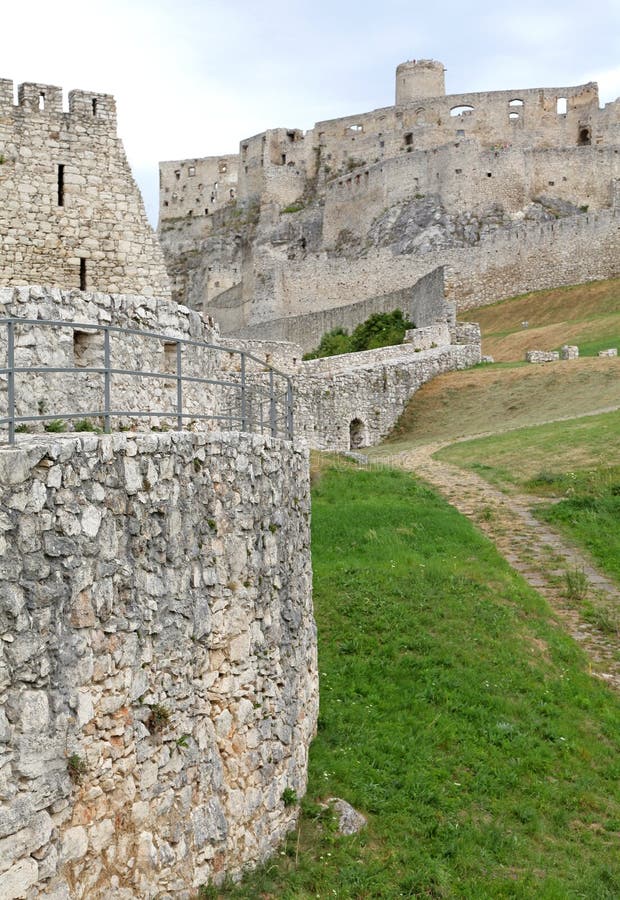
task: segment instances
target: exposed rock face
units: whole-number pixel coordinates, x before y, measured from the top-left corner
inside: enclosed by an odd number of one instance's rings
[[[287,443],[238,433],[30,437],[0,452],[0,635],[0,795],[0,895],[4,898],[189,898],[201,883],[266,858],[293,823],[296,814],[281,801],[285,788],[304,794],[308,746],[315,729],[317,709],[316,637],[312,618],[307,454]]]

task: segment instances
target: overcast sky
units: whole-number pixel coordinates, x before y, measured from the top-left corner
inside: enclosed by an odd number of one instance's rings
[[[359,0],[272,0],[266,4],[251,0],[31,0],[21,3],[7,0],[2,9],[1,77],[111,93],[118,99],[119,130],[154,224],[157,218],[157,161],[237,152],[239,140],[274,126],[309,128],[318,120],[366,111],[393,103],[394,69],[399,62],[415,58],[434,58],[445,63],[447,93],[578,84],[598,80],[602,103],[620,97],[620,0],[599,0],[589,5],[573,0],[523,0],[506,6],[481,0],[420,3],[413,0],[383,0],[371,5]]]

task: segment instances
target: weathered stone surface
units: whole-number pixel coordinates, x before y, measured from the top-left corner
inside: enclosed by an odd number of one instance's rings
[[[570,360],[579,358],[579,350],[578,346],[572,345],[563,345],[560,350],[560,358],[563,360]]]
[[[357,833],[367,825],[367,819],[345,800],[338,798],[330,798],[326,801],[338,818],[338,829],[341,834],[345,835],[349,835]]]
[[[316,634],[312,616],[309,544],[308,452],[278,440],[246,434],[212,432],[28,437],[8,453],[21,471],[19,483],[0,483],[0,520],[10,566],[0,600],[0,612],[8,623],[29,622],[0,644],[0,661],[6,668],[0,735],[7,760],[2,770],[0,820],[1,897],[6,897],[109,898],[191,895],[200,883],[225,870],[234,874],[273,851],[295,819],[280,798],[285,787],[304,793],[308,745],[314,732],[317,710]],[[29,497],[34,483],[45,484],[45,508],[10,505],[17,489]],[[50,482],[45,475],[54,469],[60,472]]]
[[[555,351],[528,350],[525,354],[525,361],[531,363],[537,364],[558,361],[560,358],[560,352]]]
[[[67,288],[84,288],[168,297],[170,289],[161,250],[148,223],[141,198],[128,165],[123,146],[116,132],[116,110],[113,96],[75,91],[69,92],[69,112],[63,111],[62,89],[50,85],[28,84],[19,85],[17,106],[13,101],[12,83],[3,79],[0,83],[2,174],[0,181],[0,232],[4,236],[0,265],[0,285],[49,284]],[[29,308],[29,318],[38,316],[35,305]],[[27,346],[27,341],[20,341],[18,347]]]

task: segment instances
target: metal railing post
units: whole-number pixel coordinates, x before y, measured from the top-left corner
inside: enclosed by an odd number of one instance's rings
[[[270,422],[271,436],[275,437],[277,432],[276,423],[276,412],[274,386],[274,373],[272,368],[269,372],[270,392]]]
[[[247,422],[247,408],[246,385],[246,370],[245,353],[241,351],[241,396],[240,400],[241,404],[241,431],[248,431]]]
[[[176,347],[176,370],[177,392],[177,430],[182,432],[183,426],[183,400],[182,377],[182,344],[177,340]]]
[[[104,328],[104,333],[104,427],[104,432],[107,434],[111,433],[111,417],[110,413],[111,401],[111,374],[110,370],[111,366],[110,341],[110,333],[108,328]]]
[[[8,431],[9,443],[14,445],[15,439],[15,375],[14,368],[15,364],[14,349],[14,321],[10,319],[7,323],[7,397]]]

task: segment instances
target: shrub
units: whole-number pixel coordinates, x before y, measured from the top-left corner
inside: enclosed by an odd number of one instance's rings
[[[390,313],[374,313],[362,323],[356,327],[350,336],[343,328],[337,328],[324,334],[317,349],[305,355],[303,359],[312,359],[379,348],[402,343],[406,330],[415,327],[413,323],[405,319],[401,310],[397,309]]]

